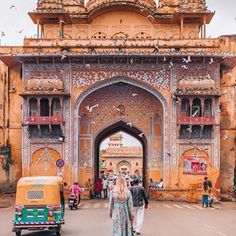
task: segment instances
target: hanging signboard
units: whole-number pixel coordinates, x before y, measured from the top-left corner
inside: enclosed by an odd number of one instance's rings
[[[184,174],[202,175],[206,175],[207,173],[207,164],[206,159],[202,156],[198,155],[194,154],[196,155],[184,155],[183,157],[184,167],[184,171],[183,169]]]

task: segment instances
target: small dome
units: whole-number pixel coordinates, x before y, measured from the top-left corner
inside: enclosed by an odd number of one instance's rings
[[[206,11],[207,9],[207,8],[205,0],[181,0],[180,2],[180,6],[183,11],[187,11],[196,12]]]
[[[103,5],[106,6],[123,5],[123,6],[132,5],[136,5],[143,6],[145,7],[153,10],[156,9],[156,4],[154,0],[89,0],[86,6],[89,11],[97,7],[101,8]]]
[[[187,76],[180,80],[178,84],[178,88],[194,90],[196,89],[201,90],[211,89],[215,89],[215,81],[208,76]]]
[[[37,11],[46,11],[50,9],[52,11],[61,11],[63,9],[63,5],[62,2],[60,2],[52,0],[38,0],[37,5]]]
[[[64,91],[64,85],[62,80],[54,78],[44,78],[46,79],[39,78],[41,79],[33,78],[35,79],[30,79],[26,81],[26,83],[25,90],[28,91],[62,91],[60,92]]]

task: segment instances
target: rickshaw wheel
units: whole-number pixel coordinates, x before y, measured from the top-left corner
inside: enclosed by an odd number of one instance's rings
[[[21,230],[16,230],[15,234],[17,235],[15,236],[21,236]]]
[[[61,225],[58,225],[56,233],[56,236],[60,236],[61,234]]]

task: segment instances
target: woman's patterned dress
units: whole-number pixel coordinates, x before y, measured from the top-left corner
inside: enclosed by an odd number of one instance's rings
[[[132,196],[129,190],[125,194],[125,199],[118,199],[118,194],[115,192],[111,192],[109,204],[110,217],[111,215],[113,222],[113,236],[133,236],[132,229],[132,225],[131,221],[133,208]]]

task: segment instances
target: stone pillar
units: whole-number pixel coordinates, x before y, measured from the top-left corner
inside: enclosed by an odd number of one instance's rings
[[[60,38],[64,38],[64,24],[65,22],[64,21],[60,19],[60,36],[59,34]]]
[[[204,36],[203,31],[203,25],[200,26],[201,34],[201,35],[202,40]]]
[[[206,17],[204,14],[203,25],[203,37],[205,40],[206,36]]]
[[[180,23],[180,39],[184,38],[183,37],[184,29],[184,19],[182,15],[181,14]]]
[[[220,141],[221,151],[220,149],[221,161],[220,172],[221,188],[222,198],[232,198],[232,187],[234,183],[234,170],[236,162],[236,144],[235,140],[236,134],[236,121],[235,112],[236,96],[234,87],[236,82],[236,66],[231,70],[222,70],[221,87],[221,92],[227,91],[220,99],[221,110],[220,125],[220,131],[221,137]]]
[[[52,98],[49,98],[49,117],[53,116],[52,113]]]
[[[40,30],[39,19],[37,19],[37,38],[41,37],[40,36]]]
[[[40,100],[41,99],[37,98],[37,116],[40,116]]]
[[[41,38],[44,38],[44,27],[45,26],[41,25]]]
[[[30,114],[30,105],[29,100],[30,100],[28,96],[26,100],[27,106],[27,115],[29,118]]]
[[[191,118],[193,114],[192,113],[192,108],[193,102],[193,98],[191,98],[189,99],[190,109],[190,116]]]
[[[204,99],[203,98],[199,99],[201,100],[201,104],[200,113],[200,117],[203,117],[204,115]]]

